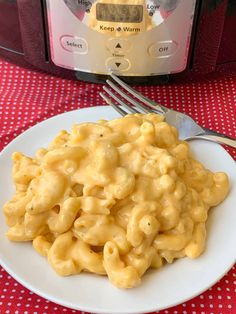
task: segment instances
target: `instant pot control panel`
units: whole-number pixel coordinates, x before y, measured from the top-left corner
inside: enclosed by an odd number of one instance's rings
[[[196,0],[78,0],[47,0],[47,10],[51,56],[52,61],[58,66],[84,72],[98,74],[108,74],[112,71],[126,76],[139,76],[160,75],[181,72],[186,68]]]

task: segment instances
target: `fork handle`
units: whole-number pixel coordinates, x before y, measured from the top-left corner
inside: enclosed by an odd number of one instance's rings
[[[201,134],[195,136],[194,138],[199,138],[214,142],[215,142],[226,145],[231,147],[236,148],[236,139],[234,139],[223,134],[221,134],[217,132],[211,130],[205,129],[204,130],[205,132]]]

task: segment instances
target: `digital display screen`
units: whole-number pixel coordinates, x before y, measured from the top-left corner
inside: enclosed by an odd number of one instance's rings
[[[143,14],[143,6],[141,5],[131,5],[115,4],[101,3],[97,3],[96,6],[96,19],[99,21],[117,22],[132,23],[138,23],[142,22]]]

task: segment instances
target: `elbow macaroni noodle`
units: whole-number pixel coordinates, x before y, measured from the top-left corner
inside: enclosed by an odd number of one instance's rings
[[[163,121],[163,117],[153,114],[136,114],[109,121],[101,120],[96,123],[85,123],[73,126],[71,133],[62,130],[48,148],[38,150],[34,159],[17,152],[13,153],[13,176],[16,192],[12,199],[4,205],[3,209],[8,226],[7,237],[13,241],[32,241],[36,251],[47,258],[51,266],[61,276],[76,274],[85,271],[108,276],[113,284],[121,288],[130,288],[139,284],[141,276],[150,268],[160,268],[166,263],[172,263],[175,259],[183,257],[197,258],[204,250],[206,238],[206,224],[209,208],[218,204],[226,198],[229,188],[228,176],[224,173],[212,173],[192,157],[187,141],[179,141],[176,129]]]

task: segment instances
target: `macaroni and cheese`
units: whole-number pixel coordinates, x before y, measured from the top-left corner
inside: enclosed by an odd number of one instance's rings
[[[222,202],[230,189],[227,175],[221,172],[213,173],[207,169],[192,156],[187,142],[179,140],[177,130],[165,122],[162,116],[151,114],[136,114],[109,121],[101,120],[96,123],[84,123],[73,126],[71,133],[62,130],[47,149],[39,149],[34,158],[28,157],[19,152],[13,153],[13,176],[16,192],[12,199],[4,205],[3,209],[8,226],[7,237],[13,241],[32,241],[34,249],[40,254],[47,257],[49,263],[58,274],[64,276],[75,274],[84,271],[108,276],[113,285],[122,288],[132,288],[140,283],[140,279],[149,268],[160,268],[166,263],[172,263],[175,259],[185,257],[196,258],[204,251],[206,239],[206,222],[210,208]]]

